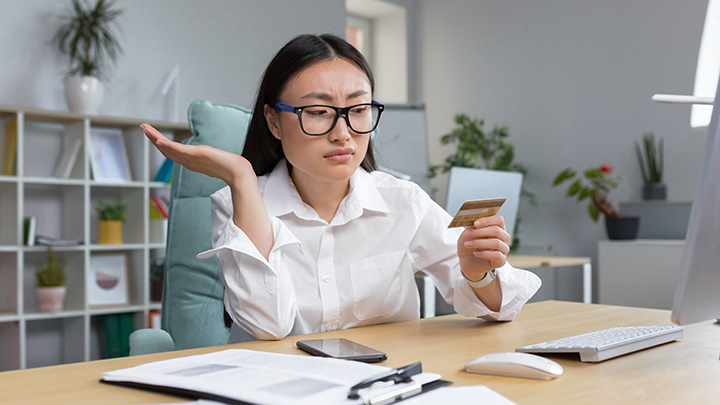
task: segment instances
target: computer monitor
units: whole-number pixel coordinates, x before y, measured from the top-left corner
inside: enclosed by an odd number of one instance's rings
[[[686,324],[720,318],[720,136],[719,132],[720,108],[720,85],[716,94],[711,121],[709,125],[705,151],[699,181],[694,200],[680,266],[678,281],[675,292],[672,311],[672,321],[679,324]]]
[[[506,198],[505,202],[497,213],[504,217],[506,229],[511,238],[511,244],[514,237],[514,230],[520,201],[523,178],[522,173],[459,167],[451,167],[445,208],[448,213],[454,216],[465,201],[493,198]]]

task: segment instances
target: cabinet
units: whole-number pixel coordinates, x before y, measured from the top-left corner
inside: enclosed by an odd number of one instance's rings
[[[102,316],[110,314],[131,313],[134,329],[148,327],[148,312],[160,308],[160,303],[150,300],[150,265],[153,260],[164,257],[165,245],[163,239],[151,233],[149,198],[169,194],[168,183],[151,181],[165,158],[157,152],[137,126],[146,121],[176,140],[191,136],[188,127],[184,124],[96,116],[5,106],[0,106],[1,129],[8,121],[17,120],[17,148],[15,174],[0,176],[0,371],[102,359]],[[55,238],[83,240],[83,244],[72,246],[54,246],[53,251],[59,254],[65,263],[67,293],[63,312],[51,314],[39,312],[35,292],[35,269],[47,259],[47,246],[26,247],[23,243],[23,218],[27,216],[37,217],[37,233]],[[87,296],[88,271],[92,256],[113,253],[124,253],[127,259],[129,305],[96,308],[88,305]],[[91,171],[89,139],[92,128],[111,128],[121,131],[127,151],[132,181],[112,182],[94,180]],[[97,245],[97,216],[92,203],[98,199],[114,201],[119,200],[128,205],[127,219],[123,226],[124,243],[119,245]],[[81,151],[68,178],[54,178],[55,168],[70,138],[83,138]]]
[[[600,241],[598,245],[598,255],[599,303],[604,304],[663,309],[671,310],[684,246],[684,240],[639,239],[628,241]]]

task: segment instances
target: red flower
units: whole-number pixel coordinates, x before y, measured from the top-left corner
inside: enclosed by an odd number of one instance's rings
[[[607,164],[603,165],[600,168],[601,171],[606,173],[610,173],[612,170],[611,166]]]

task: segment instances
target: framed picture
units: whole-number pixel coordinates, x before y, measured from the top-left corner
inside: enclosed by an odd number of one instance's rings
[[[93,307],[120,306],[129,305],[129,285],[128,280],[127,257],[125,253],[115,253],[111,254],[95,254],[91,256],[89,268],[86,275],[86,282],[88,306]]]
[[[122,131],[118,129],[100,128],[92,128],[90,138],[91,162],[93,177],[96,180],[119,182],[132,181],[129,162]]]

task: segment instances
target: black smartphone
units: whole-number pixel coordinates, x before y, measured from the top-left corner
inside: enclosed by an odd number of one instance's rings
[[[332,339],[298,340],[297,347],[305,351],[314,355],[365,362],[369,363],[380,362],[387,359],[387,354],[343,338],[334,338]]]

